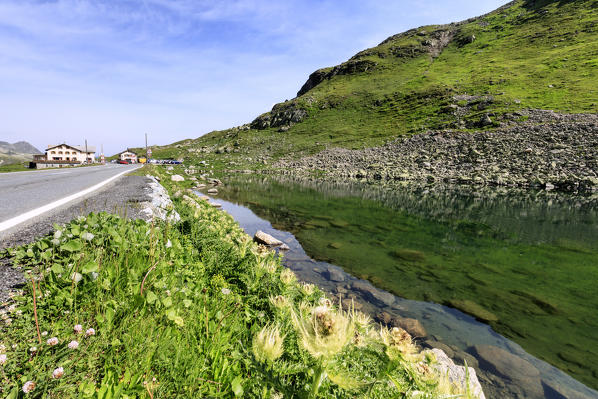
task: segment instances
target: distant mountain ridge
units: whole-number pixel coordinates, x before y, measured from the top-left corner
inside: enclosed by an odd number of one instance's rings
[[[4,141],[0,141],[0,165],[12,164],[13,163],[23,162],[31,160],[33,155],[43,154],[42,152],[32,145],[26,141],[22,141],[11,143]]]

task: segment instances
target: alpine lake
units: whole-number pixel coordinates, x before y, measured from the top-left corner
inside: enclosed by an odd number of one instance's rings
[[[439,347],[459,363],[474,366],[487,397],[540,398],[598,398],[598,297],[598,193],[574,194],[506,188],[459,186],[378,185],[298,180],[259,176],[234,175],[225,178],[213,200],[220,203],[250,235],[262,230],[285,242],[291,249],[280,252],[284,263],[304,281],[316,284],[331,296],[354,302],[356,307],[382,323],[406,327],[423,347]]]

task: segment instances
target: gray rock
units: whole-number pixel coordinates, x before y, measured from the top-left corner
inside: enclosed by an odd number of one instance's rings
[[[183,177],[179,175],[172,175],[171,177],[171,181],[176,182],[181,182],[185,180],[184,177]]]
[[[264,232],[260,230],[259,230],[255,233],[254,238],[254,240],[259,243],[270,246],[279,246],[283,244],[283,242]]]
[[[447,376],[450,382],[459,386],[464,392],[469,386],[469,391],[476,397],[479,399],[485,399],[485,395],[473,367],[468,367],[467,372],[464,366],[458,366],[440,349],[431,349],[435,356],[437,361],[433,366],[440,376]]]
[[[335,268],[330,268],[325,272],[325,276],[328,280],[336,282],[341,282],[345,281],[345,274],[341,271]]]

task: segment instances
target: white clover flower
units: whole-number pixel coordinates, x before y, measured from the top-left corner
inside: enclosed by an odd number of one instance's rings
[[[95,330],[92,328],[90,328],[86,330],[85,335],[87,337],[95,335]]]
[[[4,344],[0,344],[0,353],[5,353],[6,351],[6,346]]]
[[[60,240],[55,238],[51,240],[51,242],[54,246],[58,246],[60,244]]]
[[[54,346],[58,344],[59,342],[58,338],[56,337],[52,337],[47,340],[47,344],[51,346]]]
[[[33,346],[35,347],[30,347],[29,349],[30,353],[34,353],[37,352],[37,347]]]
[[[57,379],[61,378],[64,374],[64,370],[63,367],[59,367],[55,369],[52,374],[52,378]]]
[[[73,234],[69,234],[71,233],[67,234],[68,239],[69,238],[73,238]]]
[[[22,391],[26,394],[27,394],[34,390],[36,386],[36,383],[32,381],[27,381],[22,387]]]
[[[55,231],[54,235],[54,239],[59,240],[61,237],[63,233],[61,230],[56,230],[58,231]]]
[[[18,316],[22,315],[22,310],[17,310],[15,314]]]
[[[7,361],[7,355],[5,354],[0,354],[0,365],[4,365]]]
[[[68,348],[74,350],[78,348],[79,344],[76,340],[74,340],[70,342],[69,341]]]
[[[170,248],[172,247],[172,243],[170,239],[169,238],[166,244],[166,248]]]
[[[9,326],[12,324],[12,320],[11,318],[7,318],[6,320],[5,318],[5,324]]]
[[[83,329],[82,325],[78,324],[74,326],[73,329],[76,334],[80,334],[83,330]]]
[[[222,294],[227,295],[229,295],[231,292],[231,290],[227,288],[222,288],[221,290]]]
[[[41,331],[41,336],[45,336],[44,337],[48,335],[48,331],[43,331],[42,333]]]
[[[75,272],[71,274],[71,280],[74,280],[75,284],[76,283],[80,282],[83,278],[83,275]]]
[[[87,232],[85,232],[81,234],[81,238],[82,238],[87,241],[92,241],[95,236],[94,235],[94,234]]]
[[[11,346],[13,350],[17,349],[18,347],[18,345],[16,344],[14,344]]]

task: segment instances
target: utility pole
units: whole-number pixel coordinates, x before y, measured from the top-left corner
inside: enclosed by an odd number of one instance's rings
[[[85,139],[85,163],[87,164],[89,163],[88,154],[88,150],[87,139]]]
[[[145,138],[146,156],[146,162],[149,162],[150,159],[152,154],[151,149],[148,149],[147,140],[147,133],[145,133]]]

